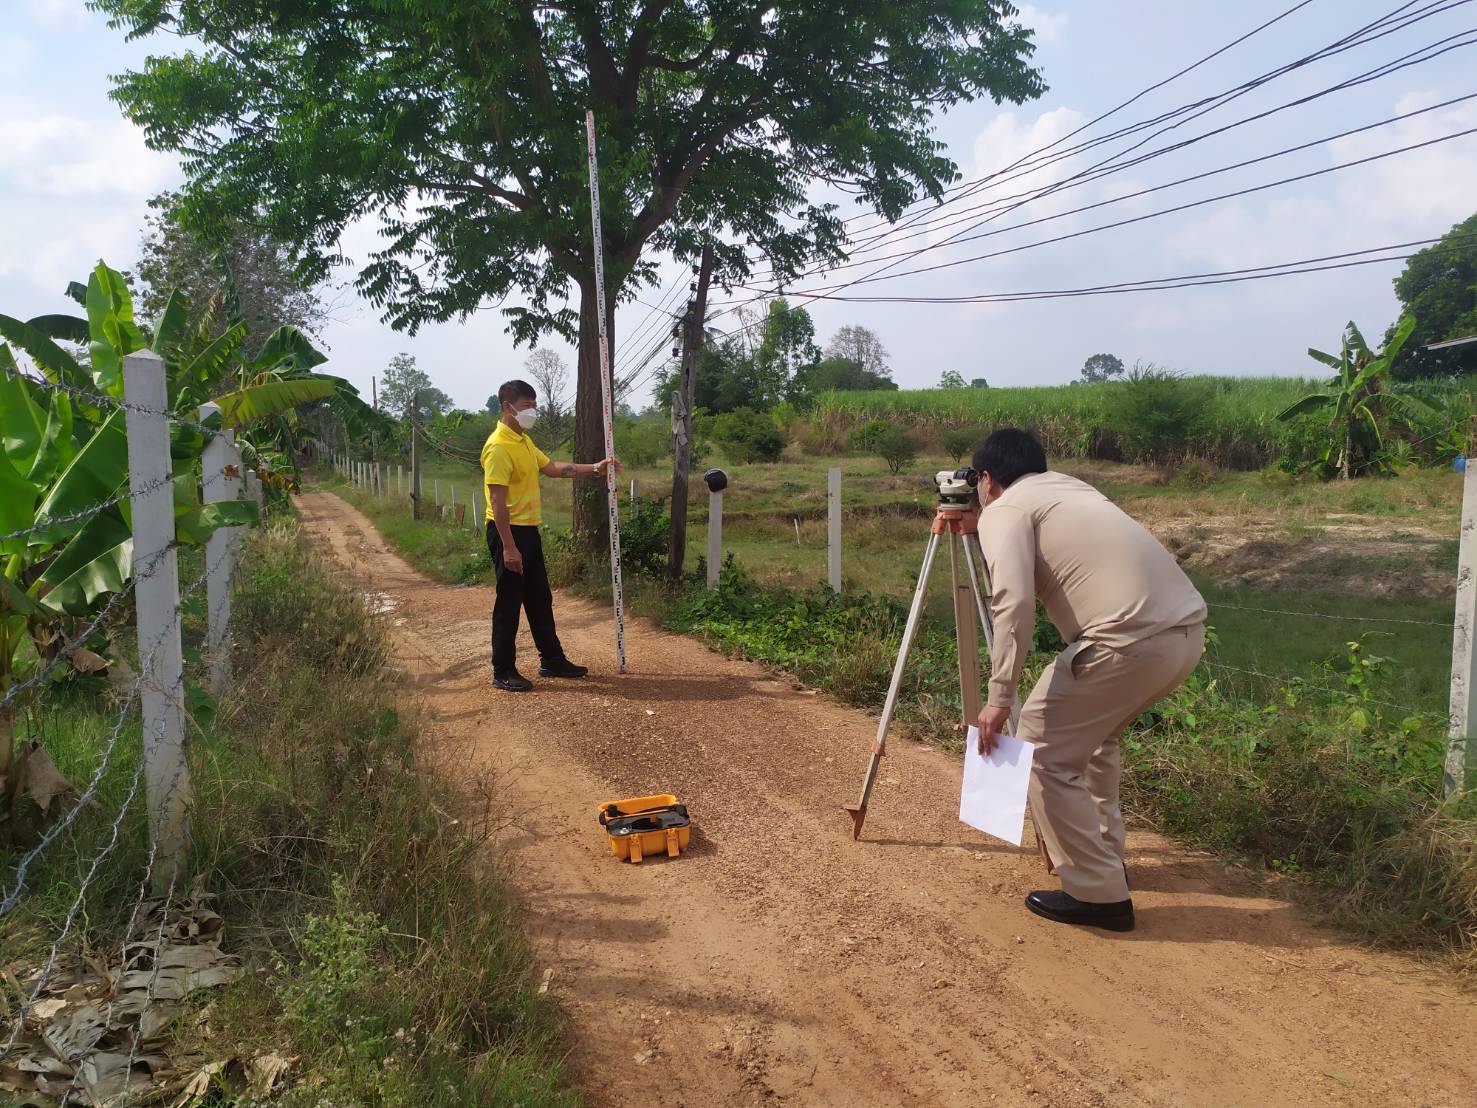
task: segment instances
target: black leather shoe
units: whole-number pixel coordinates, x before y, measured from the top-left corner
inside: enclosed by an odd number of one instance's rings
[[[501,674],[494,673],[492,684],[496,688],[504,691],[515,692],[526,692],[531,691],[533,687],[532,682],[513,669]]]
[[[1033,913],[1056,922],[1093,926],[1120,932],[1134,930],[1134,913],[1131,899],[1108,903],[1083,902],[1060,890],[1030,892],[1025,899],[1026,907]]]
[[[540,677],[559,678],[581,678],[587,675],[589,668],[572,663],[566,658],[561,658],[551,663],[541,663],[539,673]]]

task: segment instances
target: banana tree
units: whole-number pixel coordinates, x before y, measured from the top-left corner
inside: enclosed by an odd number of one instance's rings
[[[23,321],[0,315],[0,520],[0,561],[0,697],[48,665],[109,600],[124,589],[134,572],[125,413],[114,403],[122,399],[124,357],[148,345],[166,361],[169,404],[182,418],[171,434],[178,539],[202,544],[216,528],[256,522],[255,503],[242,501],[203,505],[199,498],[199,462],[206,443],[224,426],[248,430],[291,413],[296,406],[333,395],[335,382],[305,372],[324,359],[295,329],[283,328],[248,365],[238,355],[245,328],[232,324],[216,335],[188,324],[188,303],[176,292],[151,335],[134,321],[131,297],[122,276],[100,262],[85,287],[74,283],[67,290],[86,310],[86,318],[54,314]],[[13,803],[26,774],[13,763],[16,703],[0,707],[0,788]],[[197,420],[198,406],[213,399],[222,411],[202,424]],[[23,375],[14,351],[27,355],[37,375]],[[85,355],[71,353],[62,343],[85,346]],[[72,654],[73,662],[91,657],[87,649]],[[104,647],[101,638],[85,646]]]
[[[1305,396],[1277,415],[1284,423],[1308,413],[1330,410],[1330,439],[1318,459],[1325,470],[1347,480],[1363,470],[1385,471],[1390,460],[1386,442],[1387,432],[1409,428],[1434,414],[1434,409],[1417,398],[1390,391],[1388,378],[1392,364],[1416,325],[1413,316],[1403,317],[1383,351],[1373,352],[1352,320],[1342,332],[1341,352],[1336,356],[1309,347],[1308,356],[1337,371],[1322,391]]]

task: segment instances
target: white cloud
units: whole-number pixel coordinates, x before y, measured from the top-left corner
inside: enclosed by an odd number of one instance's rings
[[[28,0],[27,6],[32,19],[38,25],[45,28],[72,28],[84,26],[87,22],[87,13],[82,0]]]
[[[104,195],[149,195],[163,188],[178,177],[176,158],[147,149],[142,131],[127,121],[107,117],[100,121],[64,114],[30,115],[23,105],[16,110],[7,104],[0,108],[0,188],[36,195],[65,196]]]
[[[1029,4],[1020,7],[1016,20],[1034,30],[1037,43],[1043,46],[1058,46],[1063,40],[1064,33],[1071,20],[1067,13],[1053,13],[1045,12]]]

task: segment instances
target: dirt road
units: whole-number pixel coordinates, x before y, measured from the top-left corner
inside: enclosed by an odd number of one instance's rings
[[[889,749],[862,844],[853,843],[840,805],[854,798],[876,721],[681,638],[628,622],[629,674],[616,677],[609,610],[565,595],[557,600],[560,633],[570,656],[593,667],[583,683],[541,682],[535,693],[515,700],[488,685],[489,589],[435,585],[409,567],[353,508],[328,493],[301,498],[308,532],[395,610],[400,658],[428,709],[430,740],[464,772],[493,772],[499,808],[519,812],[519,830],[507,837],[511,876],[553,991],[570,1014],[570,1065],[590,1104],[942,1106],[953,1105],[1472,1105],[1477,1087],[1477,1010],[1471,998],[1405,959],[1360,951],[1213,860],[1141,832],[1128,843],[1139,929],[1127,936],[1059,926],[1028,915],[1020,900],[1044,879],[1034,851],[1005,847],[958,824],[958,758],[898,742]],[[698,829],[690,855],[633,867],[613,861],[594,818],[600,801],[670,790],[690,804]]]

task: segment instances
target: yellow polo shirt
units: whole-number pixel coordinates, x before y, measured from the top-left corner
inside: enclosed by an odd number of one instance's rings
[[[481,454],[485,485],[507,486],[510,525],[537,526],[541,524],[540,471],[550,460],[527,435],[511,429],[500,421],[483,446]],[[487,497],[485,518],[487,522],[495,521],[490,493]]]

